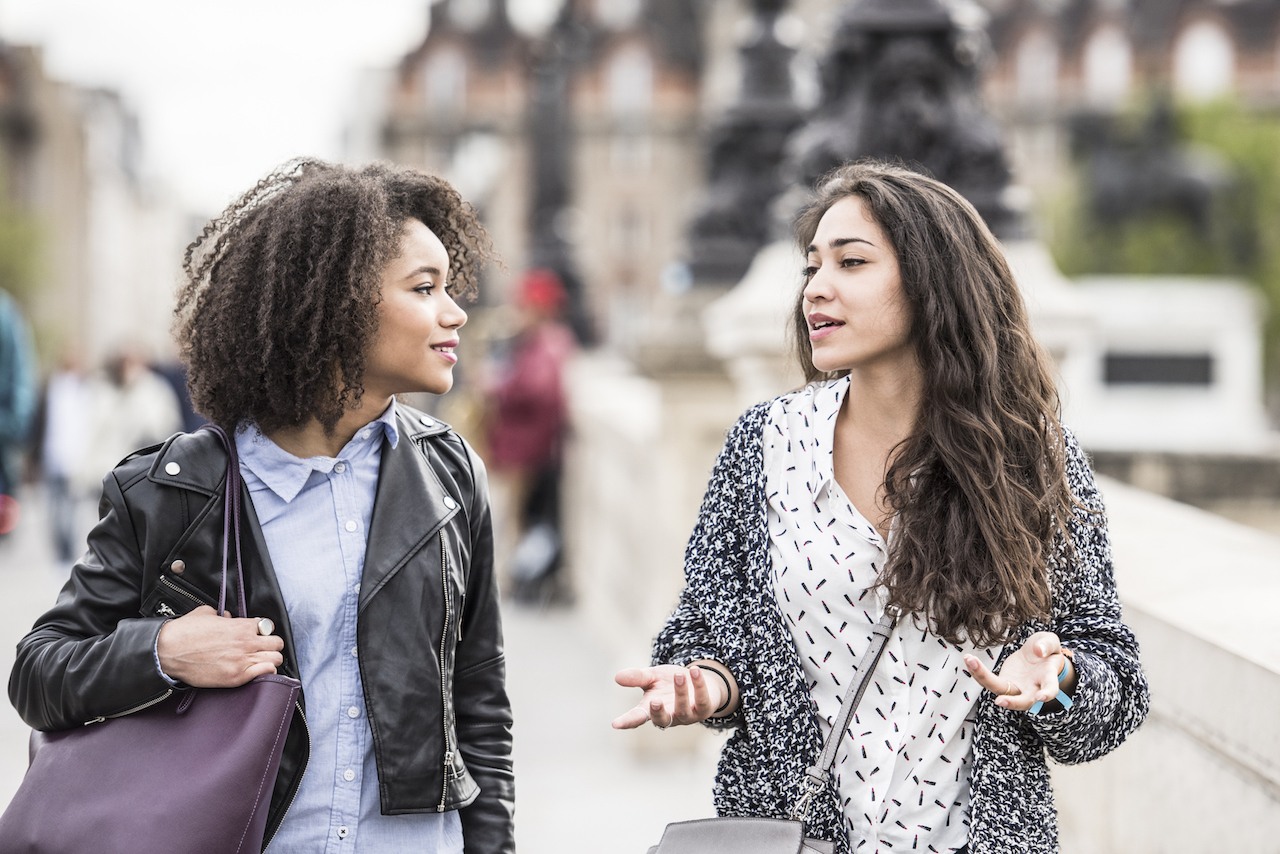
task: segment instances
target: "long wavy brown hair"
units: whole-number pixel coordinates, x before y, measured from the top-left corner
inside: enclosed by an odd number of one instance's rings
[[[860,161],[840,167],[820,180],[815,198],[796,218],[795,233],[802,252],[811,244],[823,214],[844,197],[859,196],[893,245],[912,318],[912,337],[925,379],[916,429],[894,450],[883,487],[884,501],[896,517],[889,555],[879,579],[891,602],[908,613],[925,613],[935,634],[957,644],[966,638],[982,647],[1008,642],[1019,624],[1050,614],[1050,589],[1047,564],[1055,538],[1061,535],[1075,505],[1065,476],[1059,399],[1048,359],[1033,337],[1024,303],[1001,248],[973,206],[951,188],[923,174],[884,162]],[[795,352],[808,382],[835,377],[815,370],[801,296],[793,316]]]
[[[382,270],[399,253],[401,231],[409,219],[420,219],[442,242],[448,252],[450,293],[475,297],[482,265],[491,255],[488,235],[471,208],[445,180],[416,170],[376,164],[356,169],[312,159],[295,159],[275,169],[210,222],[186,250],[173,330],[186,365],[193,404],[206,418],[231,429],[249,421],[265,432],[303,424],[314,417],[329,430],[362,398],[366,355],[377,332]]]

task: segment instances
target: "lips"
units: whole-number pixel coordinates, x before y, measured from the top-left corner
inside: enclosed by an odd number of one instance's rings
[[[458,339],[451,340],[431,345],[431,349],[438,353],[452,364],[458,361],[457,355],[454,351],[457,347],[459,343]]]
[[[845,325],[843,322],[821,313],[813,313],[807,316],[811,341],[817,341],[831,334],[837,329]]]

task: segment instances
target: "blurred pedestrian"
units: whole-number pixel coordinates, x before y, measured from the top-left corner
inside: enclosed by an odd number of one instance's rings
[[[89,377],[86,387],[87,422],[93,428],[80,433],[83,450],[72,488],[84,494],[94,495],[103,477],[127,455],[136,450],[157,444],[183,428],[179,400],[167,382],[150,368],[144,355],[136,345],[124,344],[115,349],[105,360],[101,369]]]
[[[733,427],[715,467],[685,559],[686,587],[654,646],[653,666],[619,672],[617,682],[644,691],[639,704],[613,721],[617,728],[704,723],[733,730],[719,765],[715,802],[719,814],[787,818],[799,805],[846,688],[869,674],[869,685],[850,727],[837,734],[834,772],[808,801],[807,833],[835,843],[835,850],[1048,854],[1059,849],[1045,753],[1063,764],[1093,760],[1116,748],[1145,718],[1150,700],[1133,633],[1120,619],[1103,506],[1084,452],[1061,420],[1050,361],[1034,340],[1021,297],[1000,247],[973,207],[949,187],[921,174],[888,164],[864,162],[842,167],[823,180],[795,226],[805,270],[793,317],[799,360],[809,382],[802,389],[750,408]],[[880,624],[887,640],[882,657],[862,674],[854,666]]]
[[[85,420],[90,410],[88,379],[79,350],[67,348],[46,380],[36,421],[34,454],[47,500],[50,533],[58,560],[65,564],[73,560],[85,534],[78,525],[80,509],[89,494],[82,486],[83,453],[88,442]]]
[[[226,451],[211,431],[182,434],[121,464],[103,480],[102,516],[57,603],[20,643],[9,694],[24,720],[37,729],[57,730],[149,705],[188,687],[233,687],[272,671],[301,679],[304,699],[293,719],[269,802],[266,839],[274,853],[357,850],[363,853],[510,854],[514,851],[511,732],[484,465],[450,427],[396,401],[400,393],[449,391],[466,314],[454,299],[473,295],[490,243],[472,208],[443,179],[381,164],[357,169],[299,159],[266,176],[211,223],[187,250],[177,325],[196,409],[234,436],[247,497],[241,542],[249,613],[219,618],[211,606],[218,600]]]
[[[542,268],[528,272],[516,285],[513,303],[517,318],[515,332],[487,389],[489,412],[485,420],[489,462],[508,495],[507,508],[514,524],[514,547],[506,570],[514,598],[523,601],[562,601],[568,594],[559,570],[562,562],[561,487],[564,448],[569,422],[563,372],[575,349],[574,335],[561,318],[567,295],[557,274]]]
[[[17,495],[20,481],[20,460],[25,450],[36,405],[35,363],[31,335],[24,317],[17,304],[7,292],[0,288],[0,536],[8,534],[17,523],[18,511]]]

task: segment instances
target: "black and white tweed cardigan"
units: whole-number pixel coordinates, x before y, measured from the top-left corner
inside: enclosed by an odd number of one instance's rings
[[[762,439],[771,402],[749,408],[730,431],[716,463],[685,556],[686,586],[670,619],[654,642],[653,661],[682,664],[705,657],[728,665],[742,689],[742,706],[733,716],[710,724],[734,728],[721,756],[713,789],[717,814],[788,817],[799,794],[805,768],[815,760],[822,744],[815,705],[809,698],[799,656],[776,600],[771,583]],[[1137,640],[1121,620],[1103,508],[1088,462],[1073,435],[1066,434],[1067,477],[1074,495],[1090,512],[1077,509],[1069,525],[1075,556],[1060,541],[1050,558],[1053,598],[1051,622],[1024,624],[996,667],[1035,631],[1053,630],[1074,653],[1078,682],[1072,709],[1038,716],[1002,709],[988,695],[979,700],[971,772],[970,854],[1047,854],[1058,851],[1056,815],[1045,754],[1067,765],[1097,759],[1117,747],[1146,718],[1150,693],[1139,663]],[[808,834],[836,842],[837,854],[850,854],[833,783],[809,812]]]

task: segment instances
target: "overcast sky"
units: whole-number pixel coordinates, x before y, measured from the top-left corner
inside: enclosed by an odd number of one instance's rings
[[[57,79],[117,89],[141,119],[146,169],[172,187],[182,201],[198,212],[211,214],[279,163],[300,153],[339,158],[344,117],[354,97],[356,76],[362,68],[390,68],[425,35],[430,0],[93,0],[0,0],[0,38],[12,43],[43,45],[47,73]],[[512,9],[544,5],[548,0],[521,0]]]

